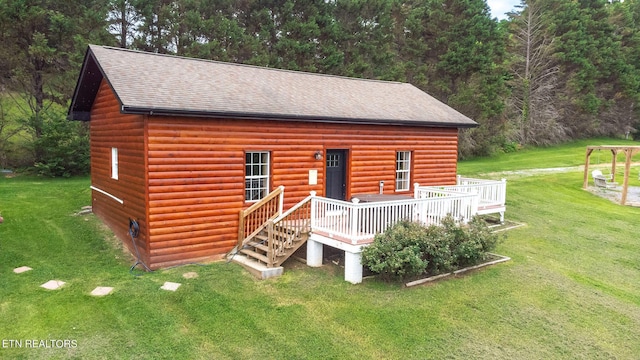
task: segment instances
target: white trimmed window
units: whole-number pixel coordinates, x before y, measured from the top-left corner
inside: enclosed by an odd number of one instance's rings
[[[406,191],[410,190],[410,180],[411,158],[411,151],[397,151],[396,154],[396,191]]]
[[[118,148],[112,147],[111,152],[111,178],[117,180],[118,178]]]
[[[270,156],[269,152],[247,152],[245,160],[245,200],[249,202],[257,201],[265,197],[268,193],[269,186],[270,162]]]

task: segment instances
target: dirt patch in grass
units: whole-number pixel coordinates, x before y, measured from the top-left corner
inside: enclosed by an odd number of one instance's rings
[[[124,260],[126,262],[132,262],[136,260],[133,254],[125,247],[123,243],[113,232],[109,227],[97,218],[92,214],[81,215],[87,219],[93,218],[95,225],[108,247],[117,251],[116,259],[120,260]]]
[[[519,227],[526,226],[526,224],[517,222],[510,220],[505,219],[505,221],[501,223],[499,218],[491,216],[483,216],[483,218],[492,232],[501,232],[514,229]]]

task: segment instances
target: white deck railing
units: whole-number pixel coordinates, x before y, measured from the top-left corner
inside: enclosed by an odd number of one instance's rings
[[[355,244],[371,240],[376,234],[381,233],[391,226],[403,220],[417,221],[427,225],[438,224],[448,215],[452,215],[456,221],[467,223],[477,212],[478,198],[475,194],[433,189],[425,189],[420,191],[419,197],[412,199],[365,203],[349,202],[319,197],[312,197],[311,214],[311,226],[314,232],[318,232],[330,237]]]
[[[478,196],[478,210],[477,214],[483,214],[500,213],[500,222],[504,222],[504,213],[506,210],[506,178],[499,181],[493,180],[487,180],[471,178],[467,178],[457,175],[457,185],[430,186],[422,187],[418,184],[414,184],[414,198],[424,197],[423,193],[434,189],[441,191],[450,191],[460,193],[474,194]]]
[[[365,243],[373,239],[376,234],[381,233],[391,226],[401,221],[406,220],[419,222],[425,225],[439,224],[446,216],[451,215],[456,222],[467,223],[474,216],[479,214],[500,213],[501,221],[504,221],[504,217],[506,193],[506,180],[496,181],[458,177],[458,185],[436,186],[420,186],[415,183],[413,199],[372,202],[364,203],[356,201],[350,202],[314,196],[311,196],[311,228],[314,232],[352,244]]]
[[[457,185],[458,191],[473,192],[478,193],[480,204],[484,206],[504,206],[506,201],[506,178],[498,181],[494,180],[486,180],[470,178],[466,178],[459,175],[457,177]]]
[[[458,175],[458,184],[456,185],[430,186],[422,187],[415,183],[415,197],[417,198],[419,193],[428,189],[435,189],[445,191],[451,191],[461,193],[468,193],[477,194],[479,198],[479,206],[501,206],[505,205],[506,195],[506,180],[504,179],[500,181],[476,179],[470,178],[464,178]]]

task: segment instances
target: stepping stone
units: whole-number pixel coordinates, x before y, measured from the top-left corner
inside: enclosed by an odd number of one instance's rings
[[[14,273],[19,274],[28,271],[29,271],[33,269],[27,266],[23,266],[21,267],[16,268],[12,271],[14,271]]]
[[[92,296],[105,296],[109,294],[113,291],[113,287],[101,287],[99,286],[95,288],[91,293]]]
[[[169,282],[165,282],[161,289],[169,291],[175,291],[182,285],[179,283]]]
[[[89,206],[88,208],[84,207],[78,212],[74,215],[84,215],[91,214],[92,212],[92,208]]]
[[[58,280],[51,280],[40,286],[42,287],[49,290],[55,290],[61,287],[65,284],[65,282]]]
[[[186,279],[191,279],[199,277],[197,276],[199,275],[195,272],[186,272],[188,273],[184,273],[183,276]]]

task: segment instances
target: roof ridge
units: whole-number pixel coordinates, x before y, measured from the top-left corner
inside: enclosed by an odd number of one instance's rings
[[[179,55],[158,53],[110,46],[90,44],[89,48],[101,48],[111,50],[135,53],[142,55],[166,57],[174,59],[177,58],[186,60],[197,61],[233,66],[245,67],[260,70],[269,70],[273,71],[297,74],[317,76],[325,78],[328,77],[354,81],[362,81],[383,83],[387,84],[408,85],[413,86],[412,84],[404,82],[398,81],[375,79],[362,78],[322,73],[317,73],[306,71],[284,69],[240,63],[228,62],[223,61],[190,57]]]

